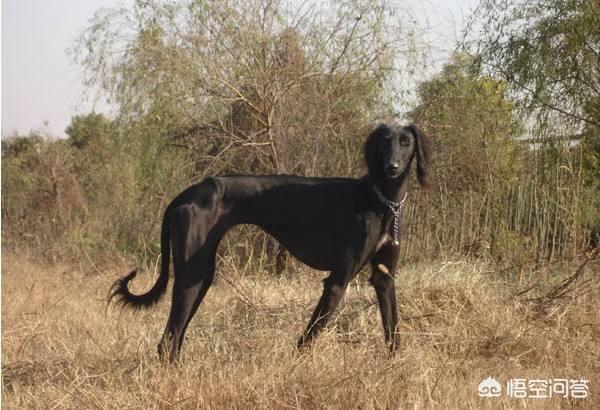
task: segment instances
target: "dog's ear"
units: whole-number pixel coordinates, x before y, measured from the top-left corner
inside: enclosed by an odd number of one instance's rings
[[[365,159],[367,166],[369,175],[376,178],[383,172],[383,158],[380,146],[380,139],[382,135],[389,132],[389,126],[383,122],[375,128],[367,138],[364,148]]]
[[[432,142],[429,136],[420,131],[415,125],[411,125],[408,127],[415,138],[416,144],[417,168],[417,178],[421,186],[426,189],[430,188],[430,179],[429,181],[432,146]]]

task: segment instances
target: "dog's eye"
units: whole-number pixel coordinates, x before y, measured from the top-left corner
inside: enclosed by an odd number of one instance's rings
[[[400,142],[399,140],[400,145],[405,146],[411,145],[410,144],[410,140],[406,135],[400,137]]]
[[[382,147],[388,147],[392,140],[392,138],[390,135],[386,135],[381,138],[380,143]]]

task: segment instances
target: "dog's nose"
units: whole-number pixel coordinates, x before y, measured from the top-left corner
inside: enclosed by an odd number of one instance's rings
[[[394,172],[398,171],[399,167],[398,163],[397,163],[393,162],[395,163],[390,163],[387,167],[387,171],[390,172]]]

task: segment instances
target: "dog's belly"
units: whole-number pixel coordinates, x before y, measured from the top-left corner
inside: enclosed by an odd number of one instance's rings
[[[308,226],[305,224],[286,224],[285,228],[281,227],[264,226],[260,227],[276,239],[295,257],[303,263],[314,269],[326,271],[331,271],[341,269],[348,265],[348,254],[352,251],[351,241],[352,235],[338,237],[334,231],[325,230],[322,225],[320,228]]]

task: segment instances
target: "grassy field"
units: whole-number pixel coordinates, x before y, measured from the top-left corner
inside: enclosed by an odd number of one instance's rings
[[[329,328],[308,351],[298,353],[294,347],[320,295],[322,274],[305,269],[287,277],[241,276],[223,262],[219,264],[216,282],[189,328],[181,363],[170,367],[158,362],[155,349],[164,327],[170,301],[164,300],[152,310],[139,312],[106,310],[105,297],[111,282],[128,271],[126,266],[86,271],[65,266],[49,266],[4,252],[2,264],[2,408],[10,408],[332,408],[444,408],[598,408],[600,392],[600,271],[598,260],[589,262],[574,281],[563,282],[577,271],[583,260],[533,270],[499,270],[485,263],[456,260],[401,268],[397,275],[398,293],[402,318],[402,349],[390,358],[384,343],[375,297],[363,274],[353,283]],[[589,382],[588,398],[516,399],[507,397],[479,398],[476,386],[490,375],[505,387],[508,379],[586,378]],[[147,273],[135,281],[135,290],[147,289],[154,279]]]

